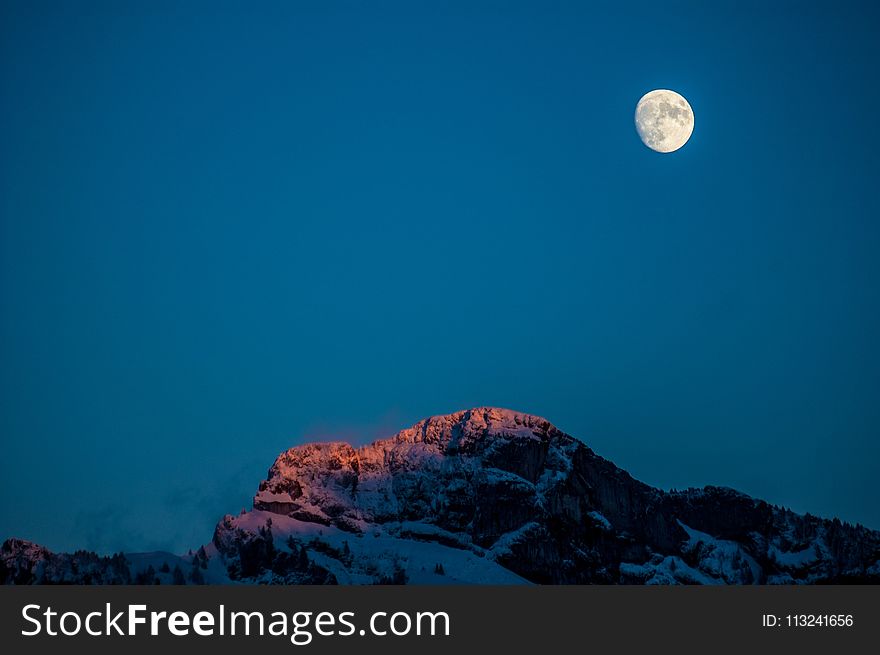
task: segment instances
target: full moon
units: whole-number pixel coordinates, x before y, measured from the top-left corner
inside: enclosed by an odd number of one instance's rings
[[[635,113],[635,125],[642,142],[649,148],[660,153],[668,153],[680,149],[689,139],[694,129],[694,115],[691,107],[685,98],[672,90],[658,89],[645,94],[638,102]]]

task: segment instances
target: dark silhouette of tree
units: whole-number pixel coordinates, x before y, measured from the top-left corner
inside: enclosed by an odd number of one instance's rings
[[[194,585],[201,585],[205,584],[205,580],[199,565],[194,563],[193,567],[190,574],[190,579]]]
[[[377,584],[382,585],[405,585],[408,581],[408,576],[404,568],[403,568],[398,561],[395,565],[391,575],[386,574],[380,577]]]

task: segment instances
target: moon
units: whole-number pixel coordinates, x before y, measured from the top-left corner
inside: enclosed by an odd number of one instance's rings
[[[646,93],[638,102],[635,113],[635,126],[641,140],[648,148],[661,153],[668,153],[678,150],[689,140],[694,128],[694,115],[691,106],[683,96],[671,90],[659,89]]]

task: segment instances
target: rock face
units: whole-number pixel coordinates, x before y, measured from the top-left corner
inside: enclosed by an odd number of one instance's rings
[[[788,511],[725,488],[711,487],[668,493],[645,485],[541,418],[498,408],[480,408],[426,419],[388,439],[355,449],[347,443],[316,443],[293,448],[279,455],[254,499],[255,514],[269,513],[295,522],[275,527],[297,540],[303,524],[327,527],[315,542],[338,543],[342,533],[350,551],[366,550],[348,564],[338,560],[324,563],[340,581],[353,576],[367,561],[381,570],[381,561],[367,549],[357,548],[379,535],[462,550],[535,583],[806,583],[880,580],[880,533]],[[411,554],[412,547],[398,545],[402,560]]]
[[[796,514],[726,488],[710,487],[669,493],[645,485],[540,417],[495,408],[479,408],[427,419],[389,438],[357,449],[345,443],[317,443],[295,447],[281,454],[258,489],[252,511],[222,519],[200,563],[213,583],[231,580],[260,583],[341,584],[404,582],[437,583],[768,584],[852,582],[880,582],[880,533],[862,527]],[[0,580],[31,583],[16,559],[9,565],[4,547]]]

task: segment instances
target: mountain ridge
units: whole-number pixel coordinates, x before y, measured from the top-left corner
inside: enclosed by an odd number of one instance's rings
[[[776,584],[880,581],[880,533],[838,521],[798,514],[723,486],[665,492],[639,481],[542,417],[495,407],[480,407],[427,418],[389,437],[356,447],[341,441],[301,444],[279,454],[254,496],[252,510],[220,520],[210,543],[174,562],[188,582],[308,584],[432,583],[645,584]],[[7,540],[0,549],[0,581],[9,583],[82,582],[82,571],[89,571],[89,581],[124,580],[119,561],[83,552],[57,555],[23,540]],[[129,571],[129,576],[169,583],[170,563],[165,572]]]

